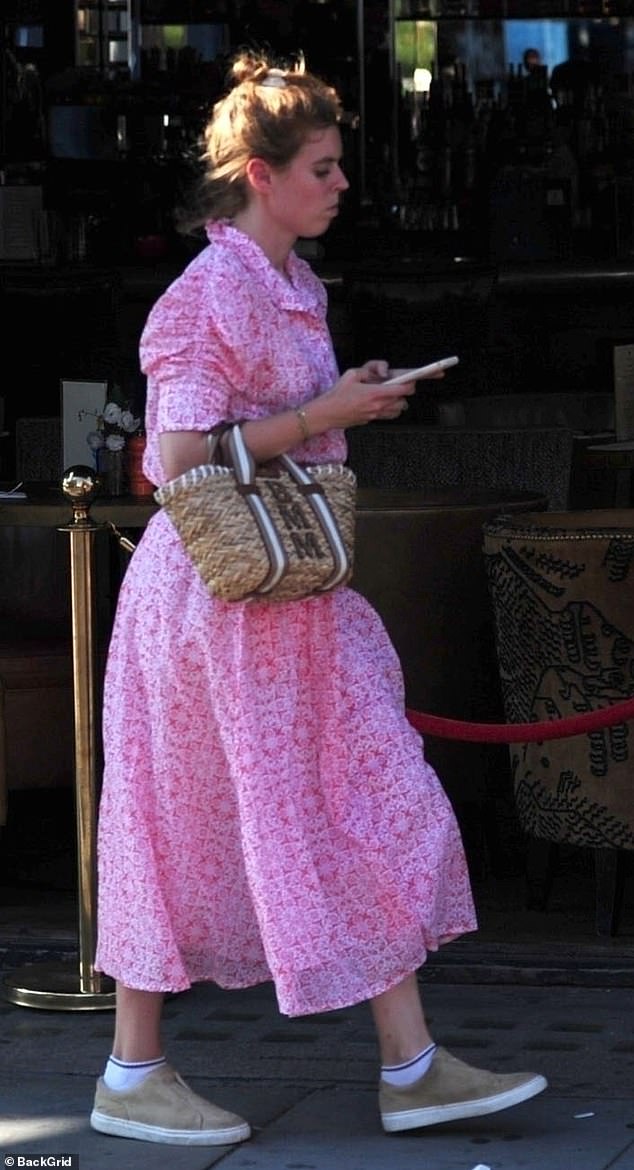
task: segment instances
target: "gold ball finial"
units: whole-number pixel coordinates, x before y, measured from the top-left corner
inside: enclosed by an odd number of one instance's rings
[[[75,524],[88,522],[88,511],[91,504],[101,489],[101,480],[93,468],[85,465],[75,465],[64,471],[62,479],[62,492],[72,504]]]
[[[63,472],[62,485],[62,492],[72,501],[91,502],[98,492],[100,485],[99,477],[93,468],[85,465],[74,465]]]

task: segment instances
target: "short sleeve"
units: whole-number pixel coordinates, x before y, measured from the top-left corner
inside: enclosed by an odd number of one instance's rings
[[[206,430],[227,416],[236,355],[224,334],[222,322],[214,311],[213,299],[206,293],[204,273],[179,279],[165,292],[151,311],[141,338],[140,351],[141,367],[148,380],[146,419],[147,430],[158,433],[185,430]]]

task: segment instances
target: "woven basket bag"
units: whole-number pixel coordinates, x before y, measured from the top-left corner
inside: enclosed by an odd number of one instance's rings
[[[156,489],[155,498],[171,519],[191,559],[212,595],[228,602],[253,598],[271,601],[295,600],[326,592],[346,583],[352,575],[356,500],[356,478],[351,469],[336,463],[303,467],[284,454],[272,463],[256,466],[244,440],[238,423],[211,437],[210,462],[194,468]]]

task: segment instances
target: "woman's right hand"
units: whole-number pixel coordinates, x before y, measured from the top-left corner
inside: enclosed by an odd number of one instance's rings
[[[332,387],[310,403],[310,411],[316,423],[319,415],[319,430],[333,428],[344,429],[367,424],[374,421],[398,418],[407,408],[407,398],[415,393],[416,383],[410,382],[384,388],[379,378],[388,378],[388,365],[383,362],[368,362],[364,367],[347,369]]]

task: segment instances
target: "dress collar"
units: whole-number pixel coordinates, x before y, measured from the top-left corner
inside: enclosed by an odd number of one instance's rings
[[[282,275],[272,264],[258,243],[227,220],[208,223],[205,230],[210,244],[228,245],[250,275],[260,280],[265,290],[282,308],[303,311],[316,311],[320,306],[317,282],[306,280],[311,268],[291,250],[286,263],[286,275]]]

